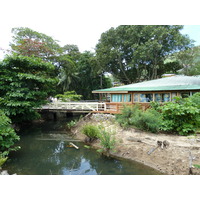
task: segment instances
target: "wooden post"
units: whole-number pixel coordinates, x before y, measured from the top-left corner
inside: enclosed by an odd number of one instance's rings
[[[118,113],[119,111],[119,104],[116,104],[117,108],[118,109],[116,109]]]
[[[102,94],[100,92],[99,96],[100,94],[100,103],[102,100]]]
[[[72,142],[68,143],[74,147],[74,148],[79,149],[79,147],[78,147],[74,144]]]

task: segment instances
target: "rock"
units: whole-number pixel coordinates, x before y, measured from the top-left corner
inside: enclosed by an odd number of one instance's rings
[[[127,138],[128,141],[135,142],[142,142],[140,139],[136,138],[130,136],[130,137]]]
[[[170,143],[168,141],[164,140],[163,143],[164,147],[168,147]]]
[[[7,171],[8,170],[3,170],[1,173],[1,175],[9,175]]]
[[[102,121],[111,120],[115,119],[115,116],[110,114],[92,114],[91,119],[98,121]]]

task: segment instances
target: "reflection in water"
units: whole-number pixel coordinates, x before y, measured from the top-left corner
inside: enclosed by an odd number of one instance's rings
[[[158,172],[146,166],[131,161],[112,159],[114,158],[108,158],[97,153],[96,150],[84,148],[84,144],[75,140],[69,136],[65,134],[61,134],[62,132],[63,126],[67,121],[50,121],[39,125],[36,127],[31,127],[25,131],[23,131],[19,145],[22,147],[20,151],[12,153],[10,157],[11,159],[5,164],[4,168],[8,170],[9,173],[14,173],[28,175],[30,174],[35,175],[93,175],[101,174],[108,175],[116,175],[121,174],[125,175],[144,174],[159,174]],[[67,146],[72,139],[74,144],[80,147],[79,150]]]

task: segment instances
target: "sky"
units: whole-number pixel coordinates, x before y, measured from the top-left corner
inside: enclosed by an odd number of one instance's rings
[[[75,0],[71,1],[67,0],[36,0],[32,1],[24,0],[7,0],[0,3],[0,48],[7,49],[9,48],[9,44],[12,40],[11,29],[15,27],[27,27],[50,36],[59,41],[61,46],[67,44],[74,44],[78,46],[80,51],[82,52],[86,50],[93,51],[102,33],[106,31],[112,27],[116,27],[123,24],[141,25],[148,24],[187,24],[182,32],[184,34],[188,34],[193,39],[197,41],[196,45],[200,44],[200,25],[190,25],[191,21],[188,16],[180,16],[179,12],[173,13],[176,3],[172,0],[174,7],[169,7],[165,5],[166,9],[170,9],[170,14],[171,18],[169,18],[169,14],[165,17],[165,11],[154,8],[149,9],[154,3],[158,3],[160,1],[152,0],[150,4],[149,1],[140,1],[141,3],[136,2],[133,0],[125,0],[121,1],[117,0]],[[4,51],[0,51],[0,59],[2,56]],[[188,10],[188,5],[184,6]],[[144,2],[146,3],[146,7],[144,7]],[[194,18],[191,22],[195,22]],[[171,1],[169,0],[169,6]],[[184,12],[184,7],[183,8],[183,14]],[[195,7],[193,9],[195,12]]]

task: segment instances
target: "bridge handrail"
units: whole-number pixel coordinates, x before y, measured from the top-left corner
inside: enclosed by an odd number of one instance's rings
[[[106,110],[106,103],[102,102],[101,103],[97,102],[67,102],[56,101],[52,102],[46,105],[42,106],[43,109],[60,109],[58,108],[62,107],[62,109],[67,109],[71,110],[69,109],[85,110],[89,110],[98,111],[100,109]],[[79,107],[80,105],[81,107],[81,108]]]

